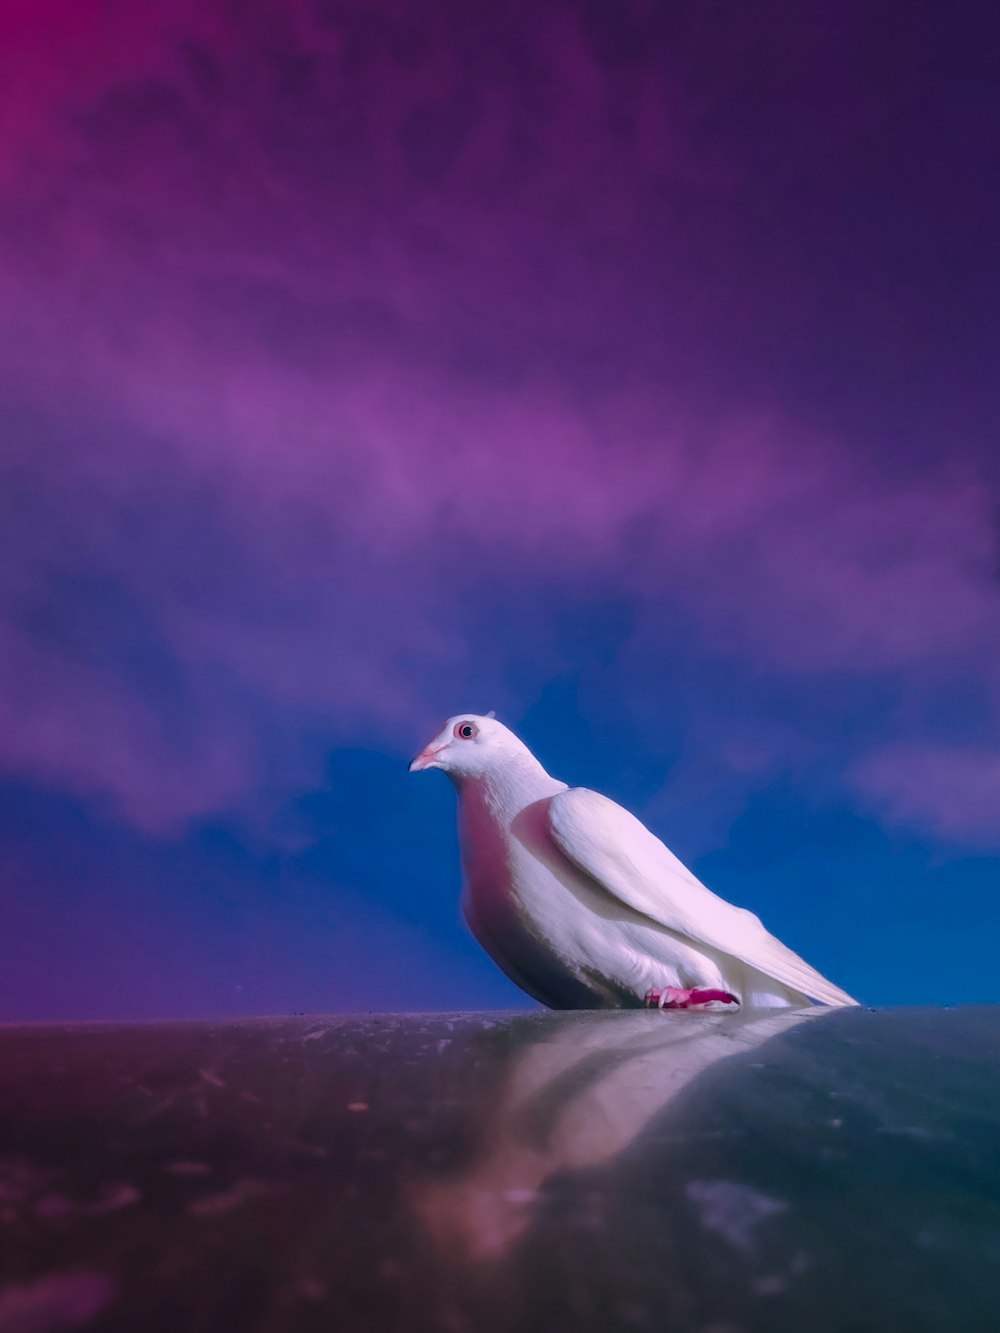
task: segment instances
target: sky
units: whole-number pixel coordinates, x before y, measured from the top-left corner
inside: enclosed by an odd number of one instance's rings
[[[1000,396],[1000,195],[995,77],[1000,28],[991,5],[769,1],[511,0],[503,5],[387,0],[8,0],[0,97],[0,1021],[529,1007],[462,926],[453,790],[442,774],[407,775],[406,764],[452,713],[495,709],[558,778],[599,789],[632,809],[718,892],[745,907],[846,989],[871,1004],[993,1002],[1000,920]]]

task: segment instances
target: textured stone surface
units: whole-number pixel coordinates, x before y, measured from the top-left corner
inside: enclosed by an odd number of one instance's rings
[[[697,1330],[701,1332],[997,1329],[1000,1314],[1000,1009],[817,1012],[766,1017],[651,1012],[327,1018],[0,1030],[0,1333],[70,1330],[232,1330],[417,1331]]]

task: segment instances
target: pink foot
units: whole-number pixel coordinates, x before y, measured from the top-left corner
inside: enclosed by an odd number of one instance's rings
[[[644,1002],[646,1007],[664,1009],[711,1009],[719,1007],[739,1006],[740,1002],[737,996],[721,989],[703,988],[684,989],[672,987],[648,990]]]

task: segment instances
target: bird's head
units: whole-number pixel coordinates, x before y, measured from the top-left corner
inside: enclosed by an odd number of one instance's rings
[[[518,738],[492,715],[461,714],[448,719],[441,730],[409,765],[410,773],[431,768],[441,769],[455,780],[480,777],[505,762],[530,756],[530,752]]]

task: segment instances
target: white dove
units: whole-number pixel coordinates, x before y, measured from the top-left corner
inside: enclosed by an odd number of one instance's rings
[[[813,1001],[832,1006],[858,1003],[770,934],[753,913],[729,904],[705,887],[637,818],[605,796],[555,780],[511,731],[491,717],[466,714],[452,717],[410,765],[410,772],[439,767],[449,775],[457,788],[460,846],[466,878],[463,913],[477,941],[516,984],[544,1005],[557,1009],[658,1007],[663,1008],[802,1007]]]

